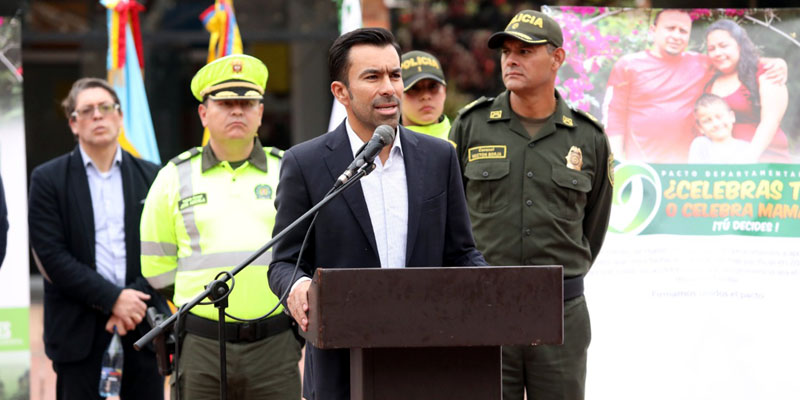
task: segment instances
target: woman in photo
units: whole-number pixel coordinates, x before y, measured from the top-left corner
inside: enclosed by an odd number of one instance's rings
[[[735,113],[736,122],[733,128],[733,137],[750,142],[755,156],[761,162],[791,162],[787,137],[780,127],[780,123],[786,111],[788,103],[788,91],[786,85],[764,80],[763,68],[759,64],[759,56],[755,46],[744,29],[732,20],[719,20],[710,25],[706,32],[707,53],[717,72],[706,87],[706,92],[714,94],[724,99]]]

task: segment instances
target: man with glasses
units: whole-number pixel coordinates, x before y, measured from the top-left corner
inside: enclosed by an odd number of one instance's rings
[[[263,108],[262,101],[268,75],[267,67],[258,59],[245,55],[231,55],[212,62],[200,69],[191,82],[191,91],[200,103],[198,113],[203,125],[209,130],[210,140],[206,146],[194,148],[175,157],[160,171],[146,200],[141,224],[142,240],[142,272],[152,285],[170,297],[178,307],[191,300],[222,272],[231,270],[262,246],[271,236],[276,212],[273,202],[278,180],[281,151],[260,145],[257,132],[262,120]],[[244,399],[295,400],[300,398],[300,378],[298,365],[301,347],[294,334],[289,318],[268,286],[267,272],[272,252],[267,252],[234,277],[228,301],[225,329],[227,364],[227,399]],[[218,333],[218,310],[212,305],[199,305],[188,311],[181,325],[186,329],[179,356],[177,387],[173,386],[173,399],[218,399],[220,384]]]
[[[150,329],[143,321],[147,306],[156,306],[161,312],[168,312],[165,302],[148,284],[140,272],[139,220],[143,201],[158,170],[157,165],[136,158],[122,149],[117,140],[123,125],[118,96],[105,80],[86,78],[76,81],[62,105],[78,144],[73,151],[42,164],[32,172],[29,202],[29,231],[34,257],[45,279],[44,310],[44,334],[45,350],[57,375],[57,399],[100,399],[99,386],[102,357],[115,329],[122,337],[124,360],[121,399],[163,399],[163,378],[158,374],[155,355],[149,350],[135,351],[131,345]]]

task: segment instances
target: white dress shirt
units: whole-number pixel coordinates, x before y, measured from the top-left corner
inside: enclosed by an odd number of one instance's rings
[[[82,148],[80,150],[90,189],[95,231],[95,260],[97,272],[107,280],[119,287],[125,287],[126,273],[126,261],[125,228],[124,221],[125,209],[121,172],[122,155],[118,145],[110,170],[106,172],[100,172]]]
[[[378,156],[375,160],[376,169],[360,180],[371,221],[375,237],[381,268],[405,268],[406,260],[408,217],[408,194],[403,153],[398,129],[389,156],[384,165]],[[354,157],[364,143],[355,133],[347,119],[346,128],[352,152]],[[290,293],[302,282],[311,280],[307,277],[298,278],[290,289]]]
[[[374,233],[378,252],[382,268],[405,268],[408,220],[408,197],[407,182],[399,129],[395,138],[385,164],[381,162],[380,157],[376,157],[374,161],[376,166],[375,170],[360,180]],[[347,119],[346,127],[352,151],[354,156],[364,143],[356,134]]]

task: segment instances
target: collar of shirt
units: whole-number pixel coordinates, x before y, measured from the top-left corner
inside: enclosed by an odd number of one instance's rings
[[[267,159],[262,145],[258,137],[254,137],[254,144],[250,154],[246,160],[251,164],[260,170],[267,172]],[[203,173],[210,169],[218,164],[223,163],[215,156],[209,142],[209,144],[205,145],[202,152],[201,167]]]
[[[79,149],[84,167],[87,168],[91,166],[100,173],[96,166],[94,165],[93,161],[89,156],[84,150],[79,143]],[[121,165],[122,157],[121,151],[119,144],[118,144],[112,164],[112,167]]]
[[[349,122],[349,119],[345,119],[345,123],[349,141],[354,158],[359,150],[365,143],[361,139],[355,132]],[[401,157],[403,154],[401,142],[400,137],[400,130],[398,125],[395,132],[396,134],[392,146],[390,153],[390,159],[394,153],[398,153]]]

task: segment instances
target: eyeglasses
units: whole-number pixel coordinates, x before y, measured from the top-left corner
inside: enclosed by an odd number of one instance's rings
[[[94,114],[95,110],[99,111],[102,116],[106,116],[114,112],[118,111],[120,107],[119,104],[114,104],[102,103],[100,104],[87,106],[76,110],[71,113],[72,118],[76,118],[86,119],[91,118]]]

